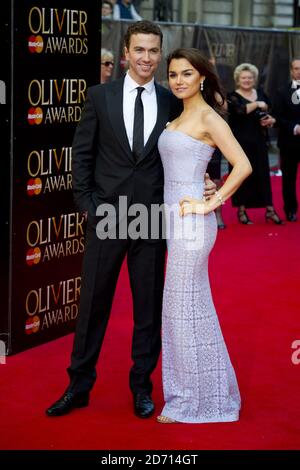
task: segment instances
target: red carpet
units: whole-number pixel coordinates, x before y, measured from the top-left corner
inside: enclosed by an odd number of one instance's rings
[[[300,338],[300,302],[299,298],[300,278],[299,258],[300,250],[300,223],[290,223],[284,226],[265,225],[263,210],[250,210],[249,214],[256,224],[244,227],[237,222],[235,213],[228,202],[223,211],[228,228],[220,233],[211,258],[210,267],[211,282],[216,306],[229,352],[237,374],[243,405],[239,423],[231,423],[194,425],[183,424],[163,425],[156,422],[155,417],[144,421],[134,417],[128,383],[128,373],[130,366],[130,347],[132,326],[131,303],[126,267],[122,271],[113,308],[112,316],[98,368],[99,376],[91,396],[90,406],[64,417],[51,419],[44,416],[44,409],[62,393],[67,383],[66,373],[72,342],[72,335],[8,358],[6,365],[0,365],[1,383],[0,389],[1,449],[234,449],[300,449],[300,366],[292,363],[292,342]],[[163,403],[159,365],[154,375],[154,399],[159,413]],[[275,204],[281,216],[280,178],[272,177]]]

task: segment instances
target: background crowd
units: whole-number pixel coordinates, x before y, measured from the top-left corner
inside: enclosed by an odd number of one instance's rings
[[[272,102],[259,84],[263,85],[263,80],[259,81],[259,71],[255,64],[247,63],[241,63],[234,69],[233,76],[235,86],[234,90],[227,90],[227,101],[224,116],[227,120],[235,136],[251,161],[253,172],[242,185],[232,198],[232,205],[237,208],[237,217],[240,223],[251,226],[253,222],[249,216],[248,209],[257,208],[265,208],[265,221],[280,225],[285,224],[273,206],[270,172],[269,153],[271,138],[278,140],[278,147],[279,151],[278,160],[279,173],[282,177],[282,187],[283,207],[286,220],[290,222],[297,222],[298,203],[296,194],[297,174],[300,156],[300,57],[294,57],[290,63],[290,82],[282,84],[276,95],[276,99]],[[102,2],[102,17],[115,20],[122,19],[139,21],[141,17],[139,13],[142,0],[116,0]],[[227,174],[220,151],[217,149],[212,158],[208,168],[211,177],[216,183],[219,188],[222,184],[222,179]],[[114,52],[107,49],[101,49],[101,83],[106,83],[112,79],[114,63]],[[172,1],[154,1],[153,18],[157,20],[172,21]],[[222,215],[221,207],[216,212],[219,230],[226,228]],[[274,129],[270,136],[270,128]],[[265,74],[265,70],[260,72]]]

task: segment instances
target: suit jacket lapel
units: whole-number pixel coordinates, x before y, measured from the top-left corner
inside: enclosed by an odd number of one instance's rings
[[[141,157],[138,161],[139,164],[149,153],[156,144],[159,137],[165,127],[169,117],[170,111],[170,102],[168,94],[163,92],[162,88],[155,83],[157,99],[157,120],[152,132],[149,137],[144,149],[143,155]]]
[[[124,76],[123,78],[115,81],[111,83],[111,86],[107,90],[106,96],[108,113],[111,125],[118,140],[127,156],[134,162],[134,158],[130,147],[127,135],[123,117],[123,96]]]
[[[126,154],[133,163],[135,162],[129,143],[123,117],[123,96],[124,76],[123,78],[112,82],[110,87],[107,90],[106,96],[108,113],[111,125],[118,140]],[[155,83],[157,99],[157,120],[152,132],[145,146],[143,154],[138,161],[139,164],[149,153],[156,144],[158,139],[164,128],[169,118],[170,110],[170,102],[168,94],[159,86]]]

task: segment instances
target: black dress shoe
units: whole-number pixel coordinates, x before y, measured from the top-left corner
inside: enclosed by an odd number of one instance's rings
[[[295,213],[293,212],[289,212],[287,215],[287,220],[291,222],[295,222],[297,221],[297,217]]]
[[[146,418],[150,417],[153,413],[155,407],[150,395],[146,394],[134,394],[134,409],[135,415],[139,417],[140,418]]]
[[[63,396],[49,407],[46,411],[46,415],[50,417],[62,416],[71,412],[75,408],[80,408],[88,406],[89,402],[89,392],[83,392],[75,394],[71,392],[65,392]]]

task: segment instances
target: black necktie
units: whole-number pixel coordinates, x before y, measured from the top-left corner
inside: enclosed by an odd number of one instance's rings
[[[133,137],[132,151],[136,161],[142,154],[144,147],[144,112],[142,100],[141,95],[145,88],[143,87],[137,87],[137,94],[135,102],[134,113]]]

